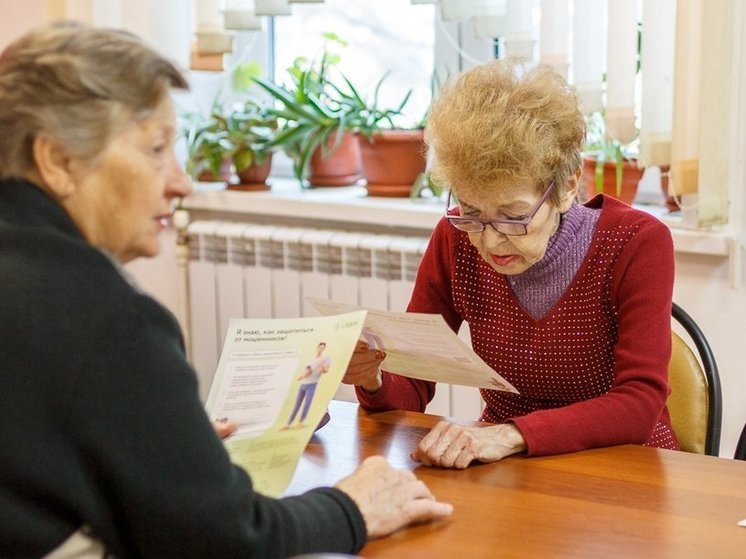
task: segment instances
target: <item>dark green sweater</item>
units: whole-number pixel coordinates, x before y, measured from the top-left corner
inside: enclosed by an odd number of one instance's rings
[[[0,558],[43,556],[85,524],[117,557],[252,557],[271,558],[315,551],[357,552],[365,542],[365,527],[359,511],[347,495],[333,488],[318,489],[301,496],[275,500],[254,493],[248,475],[232,464],[199,401],[196,376],[185,359],[179,328],[173,316],[151,298],[131,286],[105,254],[87,244],[62,208],[36,187],[23,181],[0,181]]]

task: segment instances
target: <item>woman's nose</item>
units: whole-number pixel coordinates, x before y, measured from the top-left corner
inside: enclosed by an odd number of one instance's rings
[[[481,233],[483,242],[487,246],[496,246],[505,242],[508,238],[508,236],[501,232],[497,230],[494,224],[490,223],[489,225],[486,225],[484,231]]]
[[[170,171],[167,183],[167,196],[172,197],[184,197],[191,193],[193,189],[191,178],[187,174],[179,162],[174,154],[172,154],[171,161]]]

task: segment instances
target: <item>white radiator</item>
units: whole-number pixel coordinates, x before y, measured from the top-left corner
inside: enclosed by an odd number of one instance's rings
[[[316,316],[316,311],[306,302],[305,297],[325,298],[371,308],[402,311],[406,308],[420,260],[428,241],[425,237],[397,236],[281,226],[259,225],[222,221],[195,221],[188,226],[189,248],[188,266],[190,351],[192,362],[199,375],[201,396],[206,398],[223,344],[229,319],[245,317],[258,318]],[[458,394],[459,387],[439,386],[427,412],[469,418],[477,418],[480,403],[478,392],[472,388]],[[355,401],[355,396],[350,386],[342,385],[335,398]]]

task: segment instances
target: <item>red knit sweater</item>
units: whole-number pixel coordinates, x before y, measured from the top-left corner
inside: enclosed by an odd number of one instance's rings
[[[436,227],[420,266],[408,310],[412,312],[440,313],[456,332],[465,320],[469,325],[474,351],[519,390],[520,395],[492,390],[481,390],[486,405],[481,420],[492,422],[514,422],[525,438],[530,456],[571,452],[594,447],[634,443],[678,450],[665,403],[669,393],[667,369],[671,351],[670,317],[674,269],[672,240],[668,228],[652,216],[600,195],[587,204],[603,208],[588,254],[562,297],[543,318],[535,320],[523,310],[512,293],[505,276],[494,271],[470,243],[467,236],[442,220]],[[404,409],[423,411],[435,392],[434,384],[384,372],[383,387],[373,395],[358,389],[359,402],[368,409]]]

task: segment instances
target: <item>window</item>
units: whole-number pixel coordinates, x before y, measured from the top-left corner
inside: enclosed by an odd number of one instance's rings
[[[361,95],[372,97],[377,82],[388,72],[380,89],[379,102],[382,107],[397,107],[407,91],[412,90],[412,95],[404,110],[405,118],[400,124],[411,126],[421,121],[429,106],[431,95],[431,81],[434,65],[435,22],[433,5],[414,5],[402,0],[327,0],[322,4],[293,4],[293,15],[274,18],[274,81],[282,82],[287,80],[287,70],[296,58],[302,56],[312,60],[320,55],[326,42],[330,51],[339,55],[338,69],[356,86]],[[332,33],[345,42],[347,46],[324,40],[323,33]]]

